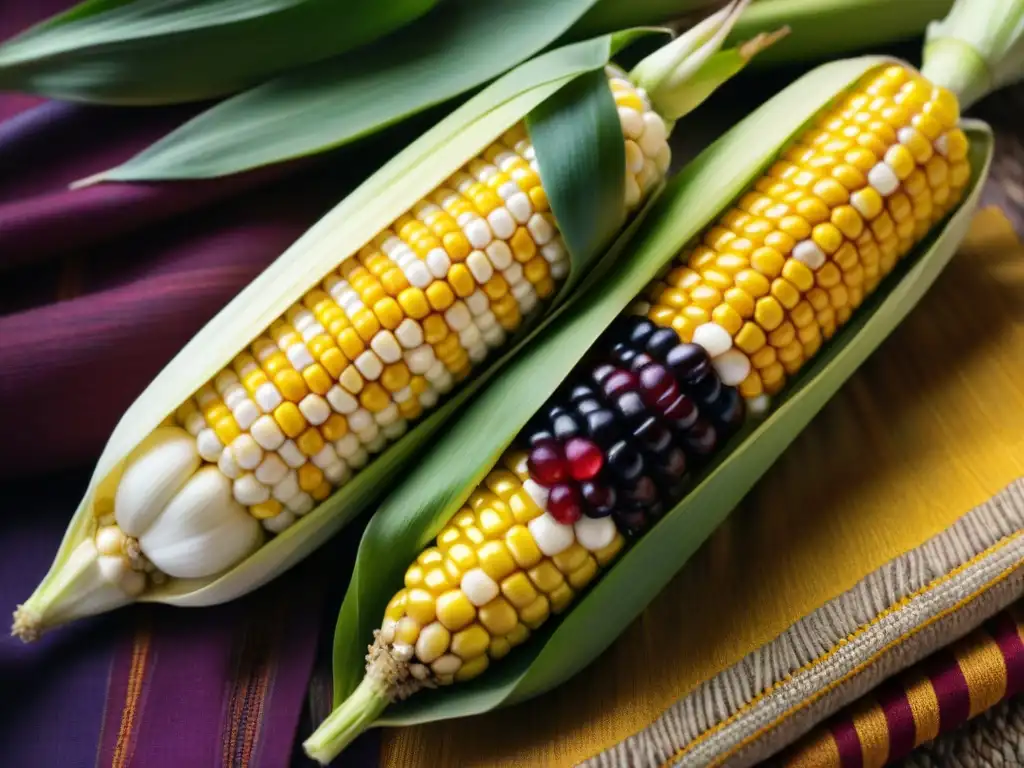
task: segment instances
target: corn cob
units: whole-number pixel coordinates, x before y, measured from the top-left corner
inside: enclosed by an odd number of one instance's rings
[[[422,688],[448,685],[477,677],[552,617],[567,610],[575,597],[685,494],[689,470],[708,461],[746,418],[764,413],[774,395],[871,294],[904,254],[959,202],[971,171],[955,98],[905,67],[891,66],[867,78],[791,143],[763,179],[671,264],[601,338],[435,540],[406,570],[404,587],[389,602],[370,649],[364,685],[320,729],[342,741],[385,706]],[[320,759],[338,748],[315,736],[306,745]]]
[[[137,467],[179,489],[202,477],[191,502],[232,508],[232,534],[246,545],[223,548],[200,564],[182,564],[177,554],[167,555],[146,530],[159,511],[152,509],[152,495],[119,488],[116,497],[96,504],[101,523],[94,539],[107,575],[132,595],[143,591],[148,580],[208,576],[230,566],[262,542],[260,530],[280,534],[349,479],[488,358],[553,293],[569,272],[569,258],[540,180],[538,164],[523,123],[513,127],[385,229],[276,320],[227,366],[176,410],[172,425],[166,425],[129,461],[126,477]],[[666,172],[670,162],[666,125],[642,89],[635,87],[620,69],[610,66],[605,69],[622,125],[626,166],[625,208],[633,212]]]
[[[798,139],[739,202],[706,232],[700,244],[679,256],[673,269],[647,291],[649,318],[658,325],[674,328],[682,339],[703,344],[726,383],[737,385],[753,411],[762,413],[785,384],[849,318],[903,257],[959,202],[970,176],[966,137],[958,127],[959,111],[956,96],[904,67],[892,65],[820,117],[813,128]]]

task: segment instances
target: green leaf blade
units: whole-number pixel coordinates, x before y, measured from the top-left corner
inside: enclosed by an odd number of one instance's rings
[[[376,46],[287,74],[213,106],[102,177],[110,180],[143,181],[224,176],[341,147],[472,90],[535,55],[561,35],[595,0],[566,0],[557,4],[546,0],[521,0],[516,3],[485,3],[474,0],[449,0],[445,5]]]
[[[374,41],[412,22],[430,10],[438,0],[390,0],[386,4],[367,0],[350,0],[344,4],[328,0],[90,0],[0,45],[0,88],[25,91],[60,99],[127,105],[169,104],[213,98],[242,90],[288,69],[335,56]]]

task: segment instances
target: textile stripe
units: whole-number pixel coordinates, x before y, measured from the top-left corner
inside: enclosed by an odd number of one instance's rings
[[[907,699],[914,719],[916,744],[934,739],[939,734],[939,705],[937,696],[930,679],[923,674],[915,673],[912,682],[907,688]]]
[[[888,759],[893,760],[910,752],[915,747],[915,721],[906,690],[897,684],[885,683],[880,691],[879,701],[885,716],[889,737]]]
[[[820,729],[813,734],[809,741],[800,752],[790,755],[785,763],[785,768],[820,768],[824,766],[836,766],[840,764],[840,758],[839,747],[831,730]]]
[[[986,631],[980,630],[954,649],[954,654],[968,686],[969,692],[970,708],[968,718],[972,718],[993,706],[1003,698],[1006,690],[1007,670],[1000,648]]]
[[[145,677],[151,644],[151,634],[147,625],[136,634],[133,644],[131,663],[119,731],[110,768],[124,768],[128,763],[131,753],[132,738],[139,713],[139,704]]]
[[[929,673],[939,704],[940,733],[948,731],[965,721],[968,717],[970,710],[970,695],[967,682],[959,665],[949,650],[944,649],[936,654],[931,661]]]
[[[857,732],[852,722],[848,719],[844,718],[832,726],[832,734],[837,746],[842,768],[863,768],[862,749]]]
[[[873,701],[857,712],[853,719],[853,725],[857,732],[862,752],[862,763],[865,768],[880,768],[885,765],[889,749],[889,741],[887,724],[884,712],[878,703]]]
[[[999,615],[991,622],[990,627],[994,641],[999,648],[1003,660],[1007,678],[1005,688],[1005,696],[1010,697],[1024,692],[1024,612],[1017,610],[1011,612],[1005,612]]]

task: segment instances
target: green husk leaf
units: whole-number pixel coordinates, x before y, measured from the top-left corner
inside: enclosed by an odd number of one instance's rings
[[[953,0],[755,0],[740,19],[729,38],[729,42],[744,40],[761,31],[787,25],[792,29],[788,38],[757,58],[757,66],[767,66],[834,57],[867,49],[877,49],[922,35],[930,22],[945,15],[953,5]]]
[[[671,183],[648,216],[615,273],[568,307],[557,323],[544,330],[463,413],[382,505],[364,533],[351,582],[339,615],[334,646],[336,705],[359,685],[364,673],[363,653],[408,563],[432,540],[521,429],[615,317],[687,242],[712,222],[771,163],[788,140],[864,73],[893,61],[879,56],[828,63],[814,70],[763,105],[703,153]],[[387,710],[376,725],[398,726],[471,715],[534,696],[564,681],[594,659],[633,619],[837,388],[913,306],[954,250],[964,232],[980,186],[976,177],[969,199],[918,253],[903,280],[889,283],[807,370],[770,417],[738,440],[679,505],[625,555],[567,614],[472,683],[419,693]],[[976,174],[983,178],[991,155],[991,136],[984,125],[970,124]]]
[[[682,22],[683,27],[687,21],[703,18],[711,9],[722,4],[722,0],[630,0],[626,3],[622,0],[598,0],[572,27],[565,36],[566,40],[578,40],[626,27],[665,24],[671,22]]]
[[[438,0],[353,0],[343,3],[324,0],[88,0],[0,45],[0,90],[21,90],[60,99],[128,105],[161,104],[200,100],[224,95],[252,86],[288,69],[338,55],[372,42],[404,26],[428,11]]]
[[[506,130],[550,98],[562,99],[563,87],[581,75],[603,68],[613,54],[645,31],[626,31],[553,50],[508,73],[407,147],[320,220],[226,306],[177,354],[122,416],[99,459],[83,499],[72,520],[49,573],[26,604],[28,610],[41,615],[62,587],[60,572],[77,545],[92,531],[94,504],[99,495],[112,496],[126,456],[181,403],[229,363],[259,333],[348,256],[352,254]],[[503,364],[515,355],[514,346],[480,375],[472,378],[449,401],[323,503],[239,565],[217,577],[203,580],[174,580],[143,595],[140,600],[186,606],[208,605],[227,601],[255,589],[294,565],[364,509],[410,459],[421,455],[420,446]],[[576,166],[578,173],[601,173],[581,180],[564,173],[564,179],[578,189],[590,184],[607,189],[619,172],[613,164],[597,169],[591,164]],[[570,253],[571,271],[585,270],[593,253]],[[519,347],[541,326],[537,323],[517,339]],[[618,120],[617,113],[604,111],[601,120]],[[545,164],[558,166],[559,157],[544,157]],[[606,130],[596,122],[591,129]]]
[[[969,5],[965,0],[957,0],[947,17],[928,26],[924,51],[922,73],[933,82],[948,88],[957,94],[963,111],[991,92],[1024,79],[1024,0],[972,0]]]
[[[492,3],[475,0],[452,0],[379,45],[286,74],[215,105],[118,166],[89,180],[130,181],[205,178],[224,176],[341,147],[483,85],[551,44],[595,0],[521,0],[515,3]]]

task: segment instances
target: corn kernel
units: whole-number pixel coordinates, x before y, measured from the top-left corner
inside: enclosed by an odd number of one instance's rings
[[[739,386],[739,391],[742,397],[746,399],[757,397],[763,393],[763,385],[760,376],[756,370],[752,370]]]
[[[404,615],[404,610],[406,599],[406,590],[402,589],[391,600],[388,604],[385,610],[385,618],[396,621]]]
[[[576,541],[571,546],[562,552],[552,557],[552,562],[563,574],[567,574],[575,570],[581,566],[588,557],[588,551]]]
[[[783,366],[780,362],[776,362],[761,371],[761,375],[765,392],[770,395],[775,394],[780,391],[785,381],[785,371]]]
[[[519,617],[523,624],[532,629],[537,629],[548,618],[550,610],[550,604],[547,596],[541,594],[533,602],[519,611]]]
[[[345,355],[350,360],[355,360],[365,349],[365,344],[354,328],[349,327],[344,329],[337,337],[339,346]]]
[[[488,648],[488,656],[492,659],[498,660],[506,656],[510,651],[512,646],[506,638],[502,637],[492,637],[491,642]]]
[[[415,647],[416,659],[425,664],[429,664],[442,656],[448,650],[451,639],[451,635],[448,629],[441,623],[432,619],[428,622],[421,622],[424,626],[420,632]]]
[[[524,572],[518,571],[502,581],[500,585],[502,593],[514,607],[521,609],[532,603],[537,598],[537,591]]]
[[[779,301],[769,295],[758,300],[756,305],[754,317],[758,324],[766,331],[770,331],[778,327],[783,321],[785,317],[785,312]]]
[[[583,563],[569,574],[567,578],[569,583],[574,590],[581,590],[593,579],[597,572],[597,563],[595,559],[588,554]]]
[[[755,307],[753,298],[746,290],[737,287],[726,290],[724,294],[725,302],[743,318],[748,318],[753,315]]]
[[[769,247],[763,247],[756,250],[751,256],[751,266],[763,275],[770,278],[778,276],[780,274],[785,262],[785,258],[776,249]]]
[[[487,541],[478,550],[479,565],[489,577],[498,582],[516,569],[515,561],[504,543],[500,541]]]
[[[764,346],[766,339],[764,332],[758,324],[747,321],[736,335],[734,341],[735,345],[744,352],[749,355],[753,354],[759,349]]]
[[[418,638],[421,626],[412,618],[408,616],[404,616],[396,623],[394,641],[397,643],[402,643],[410,645],[414,645]]]
[[[440,565],[426,569],[423,583],[425,587],[435,594],[439,594],[451,588],[457,586],[449,577],[444,568],[443,561]]]
[[[801,216],[809,223],[813,225],[827,220],[829,215],[829,208],[822,201],[815,197],[806,197],[796,204],[795,209],[796,213]]]
[[[575,593],[567,582],[564,582],[548,595],[551,611],[554,615],[560,613],[568,607],[572,601]]]
[[[462,630],[457,632],[451,637],[450,651],[464,660],[470,660],[485,653],[490,643],[490,634],[479,624],[474,623]]]
[[[296,405],[292,402],[284,402],[275,409],[273,413],[274,418],[285,434],[290,438],[296,438],[306,429],[307,423]]]
[[[592,553],[596,560],[599,566],[603,566],[613,560],[625,545],[625,539],[621,534],[617,534],[612,542],[605,547]]]
[[[726,275],[734,275],[751,264],[746,255],[741,255],[733,253],[726,253],[717,256],[715,263],[716,271],[722,272]]]
[[[795,336],[795,328],[791,322],[786,321],[768,335],[768,340],[772,347],[779,350],[791,343]]]
[[[437,311],[442,312],[451,307],[455,300],[455,295],[447,282],[437,280],[431,283],[425,291],[427,299],[433,309]]]
[[[293,369],[289,368],[279,371],[274,376],[274,383],[285,399],[294,402],[300,402],[308,393],[308,389],[305,381],[299,373]]]
[[[771,294],[786,310],[790,309],[796,305],[800,300],[801,294],[790,282],[781,277],[775,279],[772,283]]]
[[[712,313],[712,321],[724,328],[731,335],[737,333],[741,328],[743,324],[743,318],[729,305],[724,303],[715,307]]]
[[[545,560],[538,565],[528,571],[528,575],[538,589],[545,593],[549,593],[560,585],[564,580],[562,575],[550,560]]]
[[[411,589],[419,586],[423,583],[424,573],[424,569],[418,564],[409,567],[405,573],[404,582],[406,588]]]
[[[838,181],[832,178],[826,178],[819,181],[814,185],[813,192],[818,197],[830,208],[845,204],[849,199],[849,193],[845,187]]]
[[[426,626],[435,620],[435,596],[430,592],[421,588],[412,588],[407,591],[404,605],[405,613],[417,621],[422,626]]]
[[[752,297],[757,298],[767,295],[770,290],[770,284],[767,278],[763,275],[753,270],[745,270],[736,275],[736,286]]]
[[[777,356],[774,347],[767,344],[751,356],[751,362],[754,367],[760,371],[765,368],[776,362]]]
[[[816,274],[816,281],[819,286],[826,289],[834,286],[840,283],[842,278],[841,272],[836,264],[832,262],[827,262]]]
[[[516,562],[522,569],[530,568],[537,564],[542,558],[542,554],[538,548],[529,529],[522,525],[515,525],[505,535],[505,543]]]
[[[807,221],[798,216],[786,216],[781,219],[778,226],[781,231],[798,241],[804,239],[810,234],[811,228]]]
[[[230,413],[213,423],[213,429],[217,436],[224,445],[228,445],[242,433],[236,421]]]
[[[493,635],[505,635],[512,631],[518,623],[518,616],[512,605],[504,598],[499,596],[494,599],[479,609],[479,618],[484,627]]]
[[[257,519],[262,520],[269,519],[277,516],[282,511],[282,506],[280,502],[272,498],[264,502],[259,503],[252,506],[248,510],[251,515]]]
[[[543,511],[524,490],[518,489],[510,498],[508,504],[514,518],[517,523],[524,524],[541,515]]]
[[[458,590],[450,590],[438,597],[436,603],[436,611],[438,620],[449,630],[453,632],[460,630],[472,622],[476,615],[476,610],[465,594]]]

